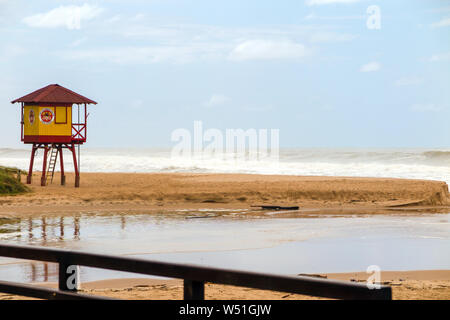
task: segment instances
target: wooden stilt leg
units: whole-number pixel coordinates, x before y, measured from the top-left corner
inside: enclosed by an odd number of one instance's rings
[[[43,165],[41,181],[41,186],[46,186],[46,171],[47,159],[47,155],[49,150],[48,145],[45,145],[44,150],[44,154]]]
[[[31,184],[32,179],[32,175],[34,160],[35,154],[37,149],[36,144],[33,144],[32,149],[32,151],[31,156],[29,169],[27,177],[27,184]]]
[[[59,147],[60,159],[60,163],[61,179],[61,185],[65,186],[65,175],[64,171],[63,154],[63,150],[62,146]]]
[[[73,157],[73,160],[75,172],[75,187],[79,187],[80,182],[80,178],[78,168],[77,160],[76,156],[76,152],[74,144],[72,144],[71,149]]]

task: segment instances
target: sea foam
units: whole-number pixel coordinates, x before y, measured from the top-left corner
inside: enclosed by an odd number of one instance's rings
[[[330,176],[383,177],[441,180],[450,183],[450,150],[410,149],[280,149],[279,160],[268,158],[260,161],[241,159],[226,159],[220,155],[215,157],[201,156],[193,157],[189,159],[184,157],[172,157],[170,149],[118,149],[85,148],[81,147],[81,172],[175,172],[208,173],[236,173]],[[20,149],[0,148],[0,165],[12,166],[27,170],[29,165],[30,150]],[[71,152],[64,151],[65,170],[73,171]],[[35,162],[34,170],[42,170],[42,150],[40,150]]]

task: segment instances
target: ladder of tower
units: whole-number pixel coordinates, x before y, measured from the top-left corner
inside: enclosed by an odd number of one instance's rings
[[[49,174],[51,171],[51,178],[50,183],[54,182],[53,181],[54,174],[57,160],[58,154],[58,148],[52,146],[49,151],[50,151],[49,163],[48,164],[46,178],[46,184],[48,185]]]

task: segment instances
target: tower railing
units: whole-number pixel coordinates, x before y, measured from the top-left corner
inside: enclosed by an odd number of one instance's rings
[[[86,123],[72,123],[72,141],[75,143],[82,143],[86,142]]]

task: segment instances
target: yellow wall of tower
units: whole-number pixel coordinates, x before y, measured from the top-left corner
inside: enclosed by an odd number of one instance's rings
[[[72,136],[72,111],[71,107],[61,106],[47,106],[25,105],[24,108],[24,135],[41,136]]]

